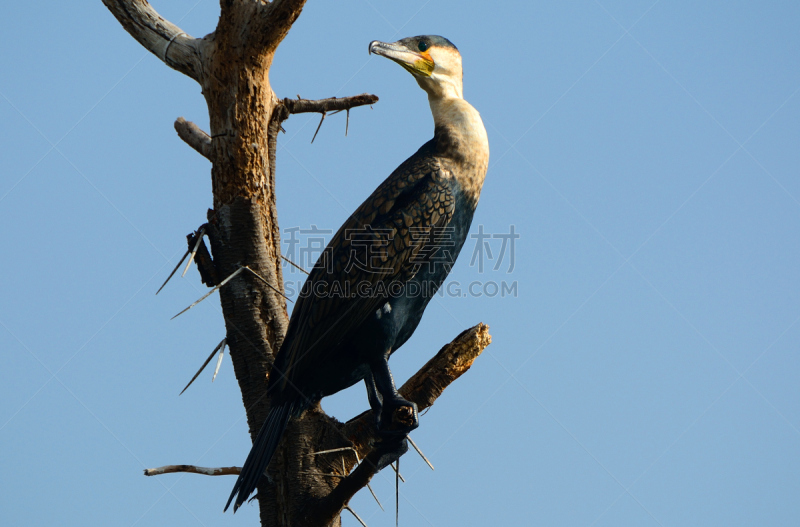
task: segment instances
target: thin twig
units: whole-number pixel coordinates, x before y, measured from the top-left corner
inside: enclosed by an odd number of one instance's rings
[[[398,458],[396,462],[397,463],[396,476],[396,482],[395,480],[396,486],[396,527],[399,527],[399,484],[400,474],[399,470],[400,458]]]
[[[355,107],[373,104],[379,100],[377,96],[365,93],[365,94],[341,98],[332,98],[317,100],[309,100],[301,99],[299,95],[294,99],[287,98],[283,99],[283,105],[288,113],[280,119],[283,120],[290,114],[307,113],[321,113],[322,117],[311,141],[313,143],[329,111],[331,115],[343,111],[347,111],[346,129],[346,136],[349,130],[349,110]]]
[[[205,233],[205,225],[199,229],[197,236],[197,240],[191,252],[189,259],[183,272],[181,277],[184,277],[188,270],[196,254]]]
[[[210,476],[231,475],[238,475],[241,471],[241,467],[231,467],[209,468],[190,465],[169,465],[150,469],[144,469],[144,476],[153,476],[171,473],[193,473]]]
[[[190,253],[190,249],[187,249],[180,261],[178,263],[170,274],[165,281],[161,286],[156,293],[156,295],[161,291],[176,272],[186,258]]]
[[[226,338],[224,338],[214,349],[206,360],[200,368],[181,392],[180,392],[179,396],[182,395],[195,380],[209,363],[217,351],[222,347],[224,351],[224,347],[226,343]]]
[[[410,436],[407,436],[408,441],[425,462],[431,469],[431,470],[435,470],[432,464],[423,453],[421,450],[411,438]]]

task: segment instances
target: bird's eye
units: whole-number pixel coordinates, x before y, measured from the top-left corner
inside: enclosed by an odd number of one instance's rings
[[[418,47],[419,51],[423,52],[427,50],[428,49],[428,45],[426,42],[422,41],[420,41],[418,45]]]

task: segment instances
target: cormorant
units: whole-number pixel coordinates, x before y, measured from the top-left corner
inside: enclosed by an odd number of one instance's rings
[[[411,73],[428,97],[435,125],[433,138],[400,165],[341,226],[310,274],[291,315],[288,331],[272,368],[268,388],[273,403],[225,507],[226,511],[235,495],[234,512],[254,490],[277,447],[290,418],[298,416],[314,402],[364,380],[380,433],[387,439],[401,439],[418,426],[417,406],[399,396],[388,366],[388,357],[408,340],[420,322],[424,309],[448,274],[465,241],[487,171],[489,152],[487,135],[478,112],[462,98],[462,59],[455,45],[441,36],[416,36],[389,43],[374,41],[369,44],[369,52],[392,59]],[[392,423],[395,409],[409,406],[410,424]]]

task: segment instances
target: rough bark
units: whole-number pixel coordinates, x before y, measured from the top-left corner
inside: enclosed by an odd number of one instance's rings
[[[203,263],[206,284],[221,282],[246,265],[252,272],[241,272],[218,290],[227,330],[226,338],[243,401],[250,433],[254,440],[270,408],[266,390],[270,370],[285,333],[289,319],[283,294],[279,229],[275,193],[275,153],[280,123],[294,113],[340,111],[377,101],[377,97],[365,94],[356,97],[312,101],[278,98],[271,89],[268,75],[275,51],[301,12],[306,0],[277,0],[271,1],[220,0],[221,16],[215,32],[196,40],[162,17],[144,0],[102,0],[131,36],[165,63],[199,82],[208,106],[211,127],[208,134],[181,117],[174,125],[180,137],[212,163],[213,210],[209,211],[205,231],[211,246],[211,256],[203,245],[198,254]],[[340,525],[339,513],[355,492],[364,487],[375,472],[377,460],[376,437],[370,414],[364,414],[345,425],[326,415],[317,405],[289,424],[282,444],[257,490],[262,526]],[[430,405],[447,385],[464,372],[489,341],[485,325],[470,329],[444,349],[401,389],[405,397],[418,403],[421,410]],[[205,474],[215,470],[181,465],[153,469],[155,475],[175,469]],[[352,447],[366,460],[349,475],[356,462]],[[339,452],[314,456],[315,452],[335,449]],[[245,452],[231,454],[243,460]],[[231,474],[236,467],[224,469]]]
[[[211,160],[211,149],[212,141],[210,136],[195,124],[189,121],[186,121],[182,116],[175,121],[174,126],[180,138],[188,144],[204,157]]]

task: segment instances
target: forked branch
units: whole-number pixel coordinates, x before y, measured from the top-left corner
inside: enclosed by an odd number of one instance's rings
[[[286,36],[295,21],[299,16],[307,0],[274,0],[266,6],[266,14],[254,22],[257,24],[256,33],[260,38],[260,44],[264,46],[267,51],[274,51],[280,43]]]
[[[200,82],[201,60],[197,40],[189,36],[178,27],[162,17],[144,0],[102,0],[106,6],[122,25],[139,43],[169,66]]]

